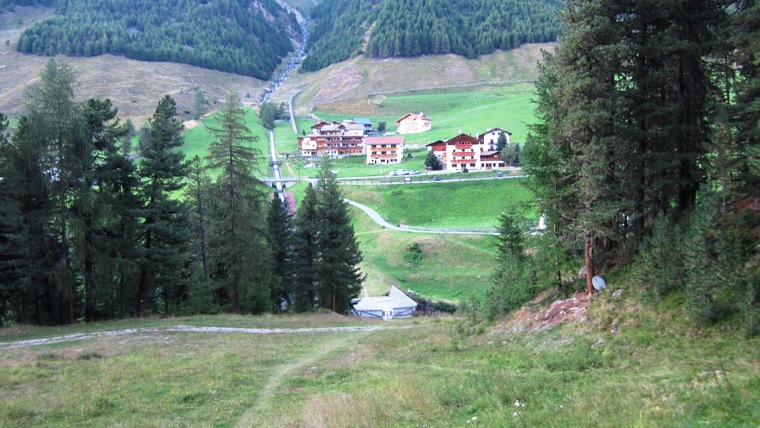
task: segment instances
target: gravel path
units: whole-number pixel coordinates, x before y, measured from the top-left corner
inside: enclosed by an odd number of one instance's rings
[[[0,343],[0,349],[10,349],[45,345],[105,337],[153,333],[173,332],[180,333],[231,333],[254,334],[292,334],[338,332],[368,332],[384,330],[393,330],[414,328],[410,326],[358,326],[336,327],[281,329],[236,328],[224,327],[201,327],[182,325],[168,327],[131,329],[87,333],[83,333],[37,339]]]

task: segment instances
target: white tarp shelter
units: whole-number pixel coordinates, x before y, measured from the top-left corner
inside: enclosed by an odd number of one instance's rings
[[[381,318],[387,320],[397,318],[408,318],[412,316],[418,304],[393,285],[388,296],[372,297],[367,297],[355,300],[353,304],[352,314],[364,318]]]

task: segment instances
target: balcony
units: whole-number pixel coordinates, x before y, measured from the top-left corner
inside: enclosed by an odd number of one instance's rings
[[[394,159],[400,157],[396,154],[383,154],[371,153],[370,157],[374,159]]]
[[[477,159],[452,159],[451,162],[453,164],[461,164],[476,163],[477,161]]]
[[[476,152],[472,151],[463,151],[461,152],[453,152],[452,155],[455,156],[474,156]]]
[[[471,149],[472,147],[472,143],[455,143],[455,148],[460,149]]]

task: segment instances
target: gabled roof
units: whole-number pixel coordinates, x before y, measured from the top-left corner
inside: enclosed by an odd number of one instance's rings
[[[387,137],[365,137],[365,145],[380,144],[403,145],[405,140],[403,136],[391,136]]]
[[[470,136],[466,134],[461,134],[457,136],[450,139],[445,142],[447,145],[451,144],[462,143],[466,143],[475,144],[479,143],[479,139]]]
[[[428,144],[424,147],[430,147],[438,145],[445,145],[445,141],[442,140],[438,140],[436,141]]]
[[[371,125],[372,123],[370,119],[368,118],[352,118],[353,122],[364,125]]]
[[[425,117],[423,113],[418,114],[412,113],[408,113],[401,118],[396,121],[397,123],[402,121],[409,117],[410,117],[414,120],[432,121],[431,120],[431,119],[427,117]]]
[[[403,308],[416,308],[417,303],[401,291],[394,286],[392,286],[388,296],[370,297],[364,297],[353,303],[353,306],[356,311],[366,311],[379,310],[386,311],[395,310]]]
[[[499,128],[494,128],[492,129],[487,131],[483,133],[478,135],[478,140],[483,141],[486,134],[488,134],[494,132],[505,133],[511,137],[512,133],[503,130]]]

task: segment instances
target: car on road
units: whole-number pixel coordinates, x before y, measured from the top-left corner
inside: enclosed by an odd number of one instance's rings
[[[440,177],[437,174],[435,177],[434,175],[433,181],[441,181]]]
[[[466,168],[463,168],[462,171],[462,173],[467,173],[470,171]]]
[[[404,169],[399,169],[398,171],[397,169],[397,174],[400,175],[409,175],[409,171],[408,171]]]
[[[420,171],[418,170],[414,170],[410,171],[411,176],[412,175],[416,175],[420,174]]]
[[[504,176],[503,172],[498,172],[497,174],[497,178],[498,177],[500,178]]]
[[[390,177],[396,176],[398,175],[396,171],[390,171],[388,175]]]

